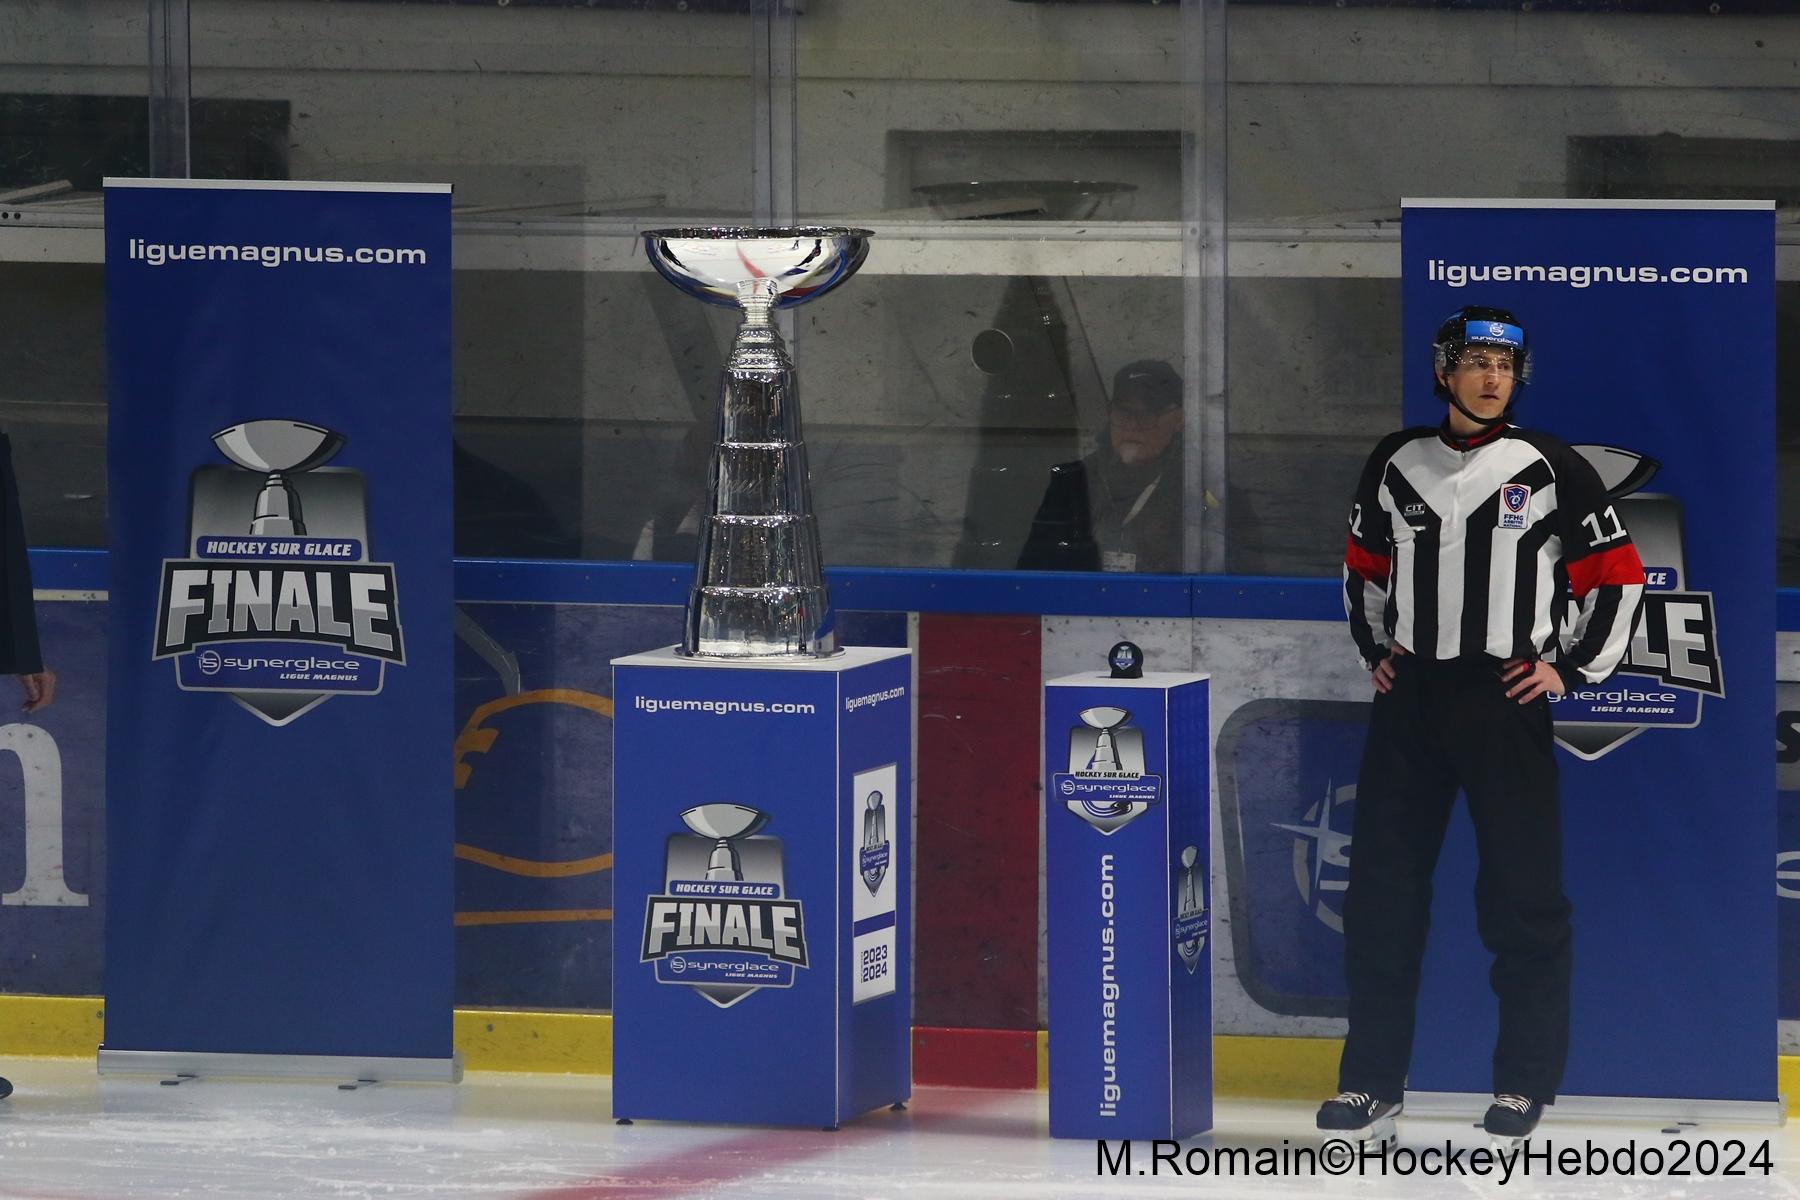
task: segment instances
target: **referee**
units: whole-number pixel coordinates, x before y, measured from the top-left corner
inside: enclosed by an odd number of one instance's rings
[[[1503,309],[1465,306],[1441,324],[1433,343],[1434,391],[1449,407],[1442,426],[1405,429],[1382,440],[1366,463],[1350,513],[1343,586],[1350,628],[1376,693],[1359,777],[1344,925],[1350,1027],[1340,1063],[1339,1094],[1319,1109],[1318,1127],[1367,1137],[1392,1138],[1407,1078],[1435,867],[1456,791],[1466,795],[1479,849],[1476,907],[1480,937],[1494,958],[1490,979],[1499,1001],[1499,1034],[1493,1058],[1494,1099],[1483,1125],[1496,1138],[1527,1137],[1558,1090],[1567,1054],[1571,955],[1570,905],[1563,892],[1560,810],[1549,696],[1603,681],[1627,651],[1645,580],[1639,557],[1593,466],[1558,438],[1512,426],[1507,419],[1531,372],[1528,338],[1517,317]]]

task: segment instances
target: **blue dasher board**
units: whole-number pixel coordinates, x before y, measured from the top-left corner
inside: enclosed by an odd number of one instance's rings
[[[1044,695],[1050,1128],[1053,1137],[1163,1139],[1190,1137],[1212,1127],[1208,687],[1205,675],[1146,672],[1141,679],[1113,679],[1096,672],[1048,681]]]
[[[904,649],[851,648],[832,658],[781,663],[684,659],[669,649],[614,660],[615,807],[614,1112],[620,1118],[827,1127],[910,1096],[911,655]]]

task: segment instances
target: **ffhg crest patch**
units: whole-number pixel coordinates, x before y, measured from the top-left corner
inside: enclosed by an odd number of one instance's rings
[[[1531,490],[1529,486],[1515,483],[1505,485],[1501,490],[1502,509],[1499,522],[1499,528],[1522,530],[1526,528],[1526,510],[1529,504]]]

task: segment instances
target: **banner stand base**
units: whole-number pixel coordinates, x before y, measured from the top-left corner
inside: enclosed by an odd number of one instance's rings
[[[447,1058],[371,1057],[318,1055],[116,1050],[101,1047],[97,1054],[97,1070],[100,1075],[153,1074],[170,1078],[181,1076],[198,1078],[223,1077],[333,1079],[348,1082],[403,1082],[460,1083],[463,1075],[463,1056],[459,1050]]]
[[[1785,1097],[1764,1101],[1573,1095],[1560,1097],[1546,1112],[1546,1116],[1572,1117],[1587,1120],[1634,1121],[1665,1123],[1673,1121],[1701,1121],[1724,1124],[1785,1125],[1786,1117]],[[1478,1121],[1494,1098],[1488,1093],[1409,1091],[1405,1095],[1403,1116],[1435,1118],[1465,1117]]]

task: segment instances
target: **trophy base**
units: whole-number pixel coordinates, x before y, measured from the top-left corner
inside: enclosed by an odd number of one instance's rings
[[[813,652],[778,652],[756,653],[710,651],[698,648],[691,650],[684,646],[675,647],[677,657],[701,660],[755,662],[769,663],[830,660],[842,656],[846,649],[840,646],[827,651]]]
[[[684,639],[678,652],[685,657],[742,660],[807,660],[833,657],[840,652],[828,599],[824,587],[735,587],[714,585],[696,588],[690,597]]]

